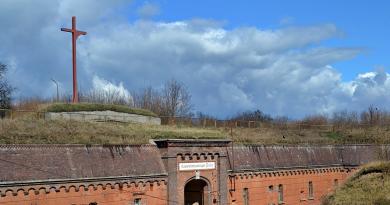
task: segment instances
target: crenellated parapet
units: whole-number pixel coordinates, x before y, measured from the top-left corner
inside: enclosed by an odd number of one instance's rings
[[[305,168],[287,169],[285,170],[281,169],[269,170],[243,170],[232,172],[234,171],[230,171],[229,176],[230,178],[241,179],[265,178],[276,177],[293,176],[319,174],[340,173],[342,172],[349,173],[359,168],[357,167],[326,167],[324,168],[309,168],[303,169]]]
[[[197,152],[193,153],[179,153],[178,152],[177,157],[183,161],[188,161],[205,160],[213,160],[219,157],[220,157],[220,153],[212,152]]]
[[[142,194],[146,191],[151,190],[155,187],[167,186],[167,181],[166,176],[138,176],[133,178],[129,177],[123,177],[107,179],[97,179],[65,180],[59,180],[27,182],[22,183],[18,182],[10,183],[0,183],[0,197],[12,196],[25,195],[23,196],[34,195],[42,195],[57,192],[67,193],[72,192],[106,190],[110,189],[113,190],[123,190],[124,188],[134,190],[133,195]]]

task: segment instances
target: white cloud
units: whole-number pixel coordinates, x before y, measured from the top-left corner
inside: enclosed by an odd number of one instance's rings
[[[264,30],[253,27],[239,27],[232,29],[225,29],[222,24],[213,21],[196,19],[187,21],[163,22],[141,20],[133,22],[129,22],[117,15],[115,11],[125,5],[127,1],[87,1],[79,5],[76,0],[52,1],[47,0],[45,6],[30,4],[19,5],[9,0],[0,9],[0,19],[9,19],[9,21],[0,21],[0,28],[11,28],[0,33],[0,41],[4,42],[0,50],[0,59],[13,59],[13,68],[10,77],[21,95],[43,94],[47,96],[53,94],[53,89],[49,85],[51,76],[57,79],[70,91],[71,85],[70,36],[59,31],[60,26],[70,26],[70,16],[76,13],[80,28],[87,31],[89,35],[79,38],[78,52],[79,84],[83,90],[92,87],[97,81],[100,87],[117,89],[126,94],[126,89],[135,90],[150,85],[158,88],[166,81],[173,78],[183,81],[188,87],[193,97],[195,109],[219,116],[224,116],[248,109],[260,109],[273,115],[286,115],[297,117],[307,114],[331,112],[340,109],[351,109],[362,110],[372,103],[390,109],[390,86],[389,75],[383,69],[357,76],[355,80],[344,82],[340,73],[332,65],[340,61],[351,59],[361,52],[361,48],[333,48],[321,46],[321,42],[328,39],[338,37],[342,34],[335,25],[329,24],[300,27],[289,27],[273,30]],[[117,85],[100,78],[108,79],[113,82],[124,82]],[[22,32],[33,28],[33,32]],[[43,87],[43,91],[38,90]]]
[[[121,82],[117,85],[114,84],[108,81],[97,76],[94,76],[92,81],[93,87],[93,91],[97,93],[101,93],[109,95],[115,95],[116,98],[120,99],[124,99],[126,102],[126,104],[133,104],[133,99],[129,91],[123,86],[123,82]]]

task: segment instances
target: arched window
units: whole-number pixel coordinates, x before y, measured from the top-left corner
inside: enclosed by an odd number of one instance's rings
[[[311,181],[309,181],[308,186],[308,197],[309,199],[313,199],[314,197],[314,193],[313,182]]]
[[[283,185],[281,184],[279,184],[278,189],[278,204],[283,204],[284,200]]]
[[[243,191],[243,195],[244,205],[249,205],[249,192],[248,188],[244,188]]]
[[[137,198],[135,199],[134,200],[134,205],[141,205],[142,203],[141,202],[141,198]]]

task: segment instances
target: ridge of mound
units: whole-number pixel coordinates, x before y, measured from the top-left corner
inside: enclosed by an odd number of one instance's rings
[[[45,112],[71,112],[92,111],[112,111],[131,114],[136,114],[140,115],[157,117],[158,116],[154,113],[148,110],[135,108],[131,108],[126,106],[120,105],[107,104],[87,103],[72,104],[60,103],[56,103],[51,105],[44,109]]]

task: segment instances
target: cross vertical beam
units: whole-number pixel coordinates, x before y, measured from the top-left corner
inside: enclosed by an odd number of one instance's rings
[[[78,103],[79,99],[78,98],[77,79],[77,74],[76,55],[76,44],[77,38],[81,35],[86,35],[87,33],[83,31],[78,31],[76,28],[76,18],[74,15],[72,18],[72,29],[65,28],[61,28],[61,31],[68,32],[72,33],[72,55],[73,73],[73,95],[72,102],[74,103]]]

